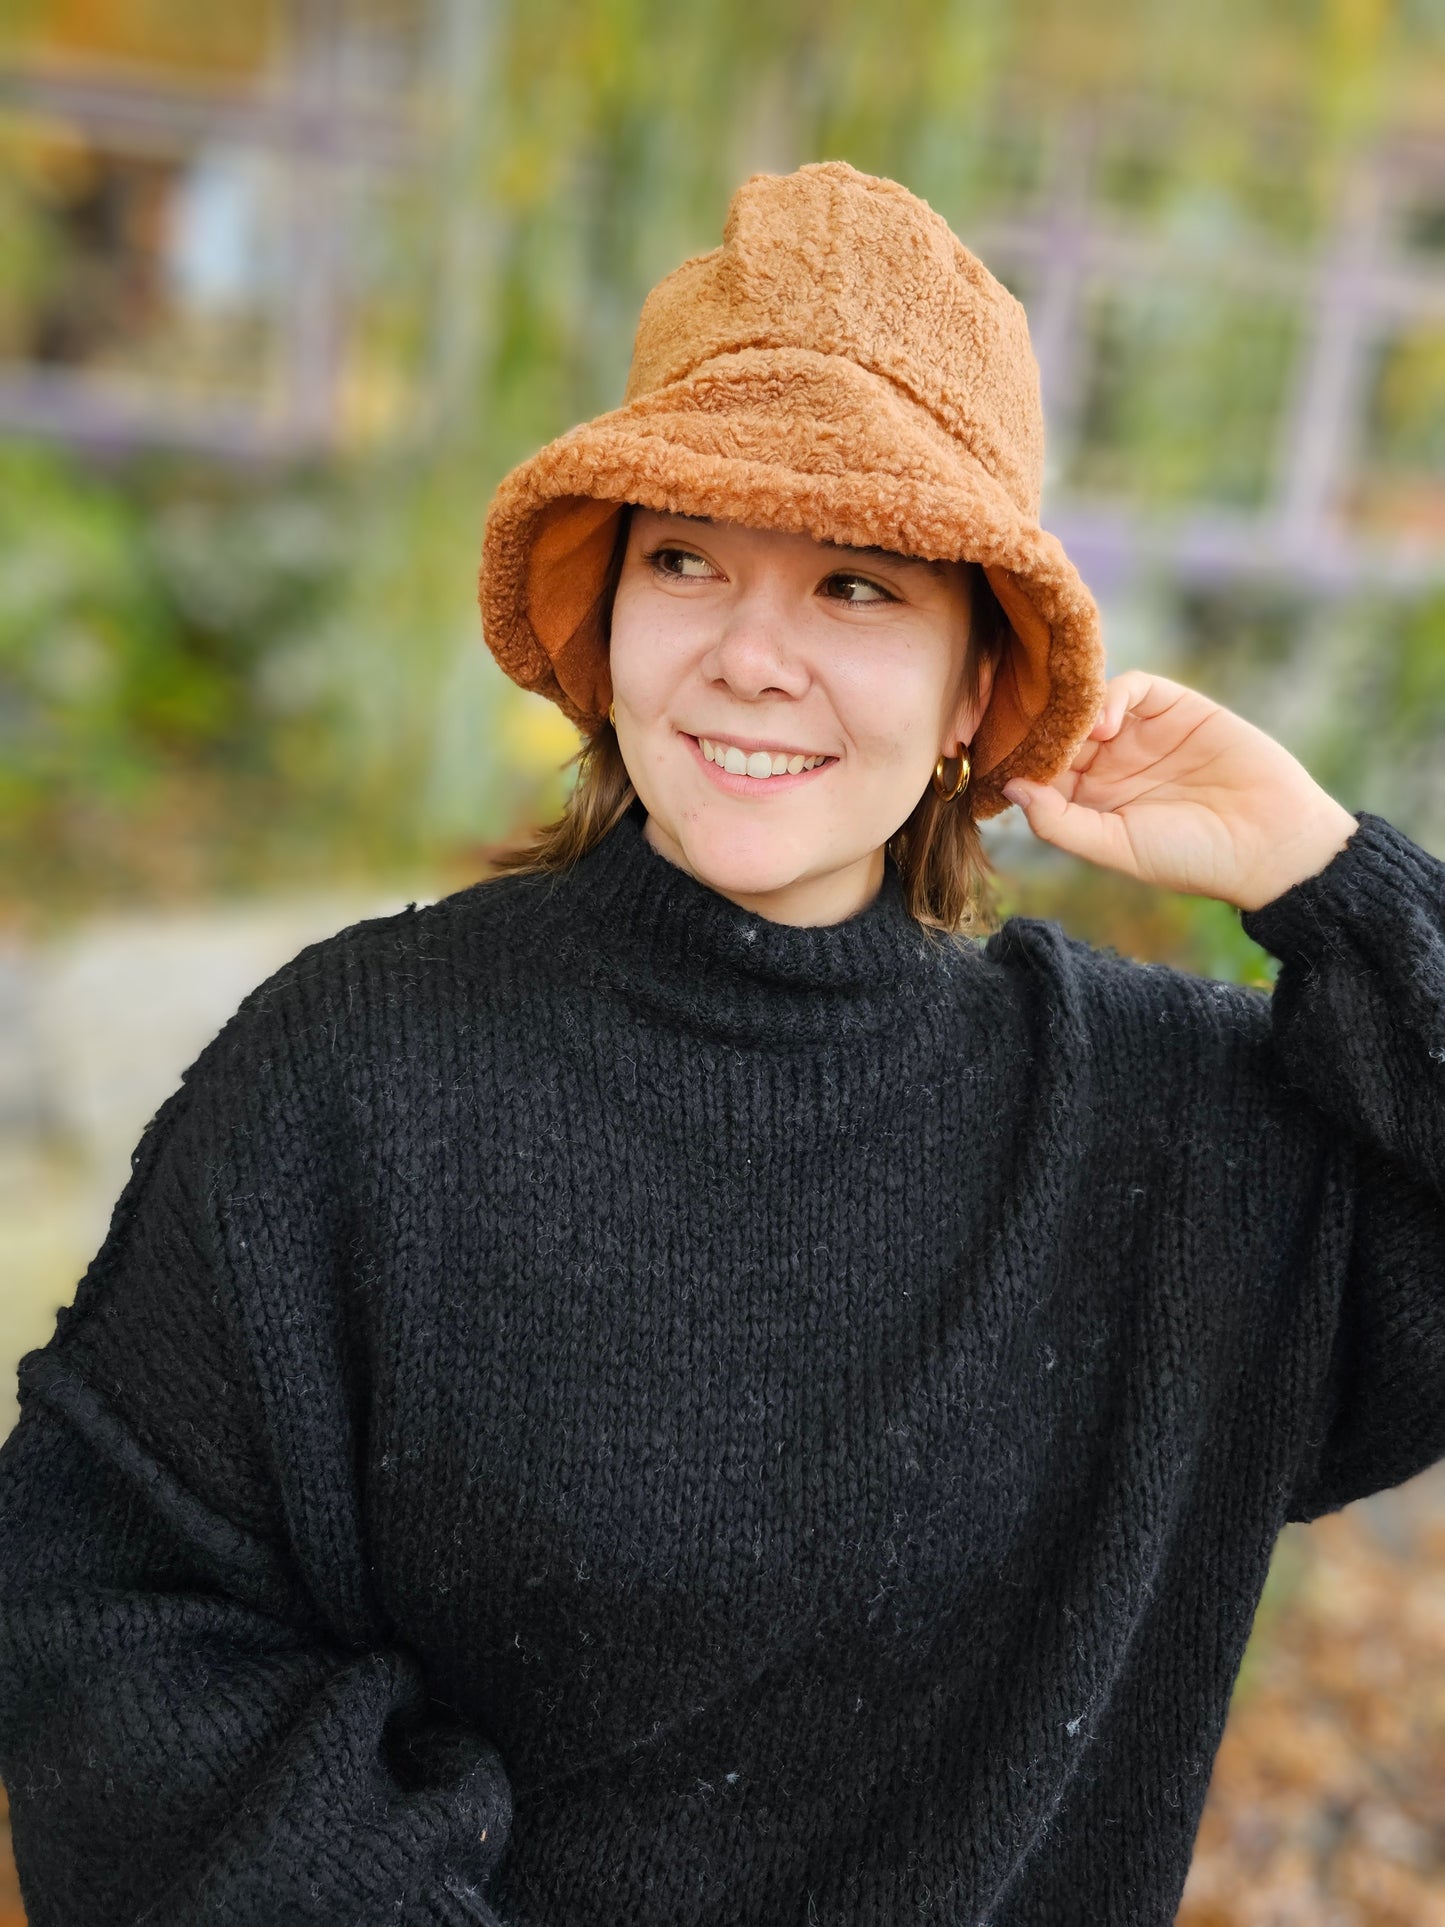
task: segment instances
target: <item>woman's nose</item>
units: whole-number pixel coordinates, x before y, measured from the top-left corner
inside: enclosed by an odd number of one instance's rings
[[[766,598],[744,598],[725,614],[721,631],[709,652],[708,673],[727,682],[741,693],[755,696],[771,689],[800,694],[807,684],[807,670],[788,631],[787,618],[774,602]]]

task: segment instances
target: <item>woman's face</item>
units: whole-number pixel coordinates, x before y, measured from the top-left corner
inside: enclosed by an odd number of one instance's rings
[[[977,706],[965,706],[962,693],[970,617],[966,567],[820,543],[808,536],[635,508],[614,602],[610,654],[619,748],[647,815],[646,840],[665,857],[731,900],[781,922],[813,925],[839,921],[867,905],[882,884],[885,843],[915,809],[941,753],[953,757],[970,739],[990,693],[987,665]],[[798,758],[823,761],[793,773]]]

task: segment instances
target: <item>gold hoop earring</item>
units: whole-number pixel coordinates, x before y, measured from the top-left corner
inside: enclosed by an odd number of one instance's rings
[[[968,752],[960,747],[958,777],[952,789],[945,789],[943,780],[946,757],[939,756],[931,781],[934,791],[945,801],[951,801],[967,787],[971,773],[971,764]]]
[[[610,702],[607,714],[609,723],[615,728],[616,727],[615,702]]]

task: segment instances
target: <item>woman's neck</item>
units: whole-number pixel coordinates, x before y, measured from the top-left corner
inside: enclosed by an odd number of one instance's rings
[[[861,859],[821,875],[807,875],[770,890],[737,889],[702,876],[689,860],[677,840],[652,814],[646,814],[642,832],[645,842],[667,861],[741,908],[770,921],[797,927],[815,927],[840,924],[863,911],[877,897],[885,876],[886,852],[882,846]]]

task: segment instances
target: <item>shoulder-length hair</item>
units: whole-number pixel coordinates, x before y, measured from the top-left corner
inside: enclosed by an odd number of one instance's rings
[[[998,927],[993,868],[972,812],[968,787],[950,802],[940,797],[930,781],[908,818],[888,840],[886,846],[901,872],[907,909],[921,927],[953,935],[981,936]],[[638,795],[626,770],[615,729],[606,719],[569,760],[578,763],[578,776],[560,817],[530,833],[521,843],[489,853],[495,874],[564,871],[595,847],[614,827]],[[980,563],[965,563],[972,610],[963,692],[971,703],[979,697],[983,663],[1001,659],[1009,631],[1007,618]],[[613,602],[624,559],[631,517],[631,504],[622,513],[603,591],[602,631],[609,641]]]

